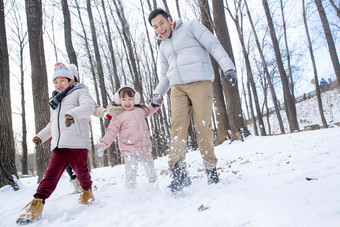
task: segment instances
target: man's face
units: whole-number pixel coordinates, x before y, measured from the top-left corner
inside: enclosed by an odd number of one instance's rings
[[[171,28],[171,20],[169,16],[167,19],[162,16],[164,15],[159,14],[151,20],[151,24],[155,31],[158,35],[162,36],[162,38],[166,38],[170,37],[172,31]]]
[[[73,82],[74,81],[70,81],[65,77],[59,77],[57,78],[56,78],[53,82],[55,89],[57,92],[61,92],[67,89]]]

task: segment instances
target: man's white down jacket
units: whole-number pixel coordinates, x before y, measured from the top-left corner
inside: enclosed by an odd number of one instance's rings
[[[163,96],[170,88],[172,86],[178,84],[186,84],[198,81],[210,80],[214,81],[214,73],[210,59],[209,53],[212,55],[224,72],[231,69],[235,70],[235,66],[218,40],[207,28],[198,22],[193,21],[184,23],[180,19],[172,23],[172,37],[164,39],[159,36],[156,39],[162,40],[159,51],[160,77],[160,81],[153,94],[159,94]]]

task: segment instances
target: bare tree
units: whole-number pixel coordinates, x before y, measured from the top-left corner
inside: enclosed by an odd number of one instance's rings
[[[271,79],[266,61],[264,55],[263,51],[262,51],[260,43],[256,32],[254,23],[253,22],[247,2],[245,1],[244,3],[246,7],[246,10],[251,27],[255,40],[258,51],[261,57],[261,60],[265,76],[266,76],[267,80],[271,93],[274,105],[275,110],[278,120],[280,128],[281,133],[284,134],[285,132],[283,123],[282,118],[280,113],[280,109],[278,105],[277,97],[275,91],[274,86]]]
[[[102,0],[102,6],[104,14],[106,26],[107,32],[107,37],[106,35],[108,46],[109,46],[109,50],[111,58],[113,70],[113,75],[115,83],[115,90],[117,91],[120,87],[120,81],[118,77],[116,62],[115,55],[114,57],[114,52],[112,42],[111,32],[109,24],[109,21],[106,13],[106,9],[104,0]]]
[[[100,92],[101,90],[102,105],[103,107],[107,107],[108,103],[107,98],[107,94],[105,86],[104,76],[102,64],[100,55],[95,26],[94,24],[94,20],[91,7],[91,0],[87,0],[87,10],[90,23],[91,32],[93,45],[95,54],[96,62],[96,66],[99,80]],[[107,152],[105,149],[104,156],[104,165],[108,167],[108,159]],[[106,121],[105,124],[106,128],[108,125],[108,121]],[[106,134],[105,133],[102,127],[102,135]]]
[[[339,19],[340,19],[340,7],[337,7],[334,1],[333,0],[329,0],[330,3],[336,12]]]
[[[65,43],[66,49],[69,59],[69,63],[72,63],[78,66],[78,63],[76,53],[73,47],[72,41],[72,37],[71,18],[67,0],[61,0],[62,8],[64,19],[64,29]]]
[[[5,20],[4,5],[3,0],[0,0],[0,84],[1,82],[0,91],[2,96],[7,98],[0,98],[0,118],[1,124],[0,131],[1,135],[0,140],[0,187],[7,185],[11,185],[14,190],[19,190],[18,186],[15,181],[14,177],[18,178],[17,177],[16,169],[15,164],[15,157],[14,140],[12,128],[12,116],[10,94],[10,82],[9,61],[6,32]]]
[[[252,93],[249,88],[248,91],[249,96],[251,96],[251,93],[253,94],[256,112],[257,114],[257,119],[259,123],[260,127],[260,132],[261,136],[265,136],[266,134],[262,114],[260,108],[256,87],[254,80],[249,57],[244,39],[243,26],[243,20],[242,3],[241,5],[242,0],[234,0],[234,3],[235,15],[233,15],[227,3],[226,2],[227,10],[228,11],[230,16],[234,22],[236,27],[243,54],[245,60],[246,70],[248,81],[249,84],[252,90]],[[253,121],[254,127],[256,127],[256,121],[253,115],[254,123]],[[250,99],[249,102],[250,106],[252,106],[252,103]],[[257,129],[255,129],[255,132],[257,132]]]
[[[218,145],[225,141],[225,140],[231,138],[228,134],[228,129],[230,128],[227,115],[225,101],[224,102],[222,83],[221,83],[219,66],[215,59],[211,55],[210,57],[214,71],[215,76],[213,84],[214,94],[214,103],[216,119],[217,122],[216,127],[216,131],[215,145]],[[199,5],[201,12],[201,18],[202,24],[206,26],[214,34],[213,26],[213,22],[211,16],[209,4],[207,0],[199,0]]]
[[[24,6],[23,4],[16,1],[12,0],[12,4],[13,8],[10,12],[11,16],[11,20],[13,24],[13,27],[9,26],[9,28],[16,37],[15,42],[18,46],[19,51],[18,56],[13,57],[12,60],[14,62],[19,66],[20,70],[20,79],[21,101],[21,108],[22,130],[22,144],[21,142],[22,150],[22,159],[21,157],[22,173],[23,175],[27,175],[28,173],[27,145],[27,135],[26,116],[25,99],[24,78],[25,74],[24,63],[24,49],[27,44],[27,31],[24,27],[22,23],[22,18],[19,12],[21,11]]]
[[[317,72],[315,59],[314,56],[312,44],[308,29],[307,18],[306,13],[305,4],[304,0],[302,0],[303,16],[304,23],[308,45],[310,55],[313,69],[315,84],[316,94],[318,102],[319,111],[320,115],[323,125],[324,129],[328,127],[324,114],[323,110],[322,101],[320,93],[320,89],[319,85]]]
[[[280,74],[284,97],[284,101],[285,109],[287,116],[290,129],[291,132],[298,131],[299,131],[299,127],[297,119],[296,108],[295,103],[292,96],[290,91],[288,82],[287,75],[284,68],[278,41],[276,35],[275,31],[274,26],[270,12],[267,0],[262,0],[262,2],[270,31],[271,38],[273,45],[273,47],[277,64]]]
[[[238,86],[232,86],[227,82],[225,77],[223,75],[222,83],[224,91],[225,98],[227,103],[227,113],[232,135],[231,140],[243,140],[243,136],[248,136],[250,134],[247,128],[243,117]],[[223,1],[214,0],[212,1],[213,11],[213,15],[216,35],[219,40],[233,62],[235,63],[228,29],[224,9],[224,5]]]
[[[322,5],[322,4],[321,0],[315,0],[315,3],[317,7],[323,27],[326,38],[328,45],[330,55],[335,73],[338,81],[340,82],[340,65],[336,50],[332,35],[327,18],[326,14]]]
[[[35,117],[35,124],[36,132],[40,131],[48,124],[50,117],[50,108],[48,104],[48,87],[46,67],[42,26],[42,3],[40,0],[34,1],[25,0],[26,6],[26,12],[28,32],[31,66],[32,88]],[[36,150],[38,181],[39,183],[42,179],[44,174],[49,163],[50,155],[50,143],[44,143],[43,146],[39,146]]]
[[[284,9],[285,7],[283,3],[283,0],[280,0],[280,5],[282,21],[283,28],[283,32],[285,44],[285,48],[287,57],[287,62],[289,81],[290,91],[293,99],[295,102],[294,87],[294,83],[292,74],[290,53],[288,45],[287,32],[286,19],[285,21]]]

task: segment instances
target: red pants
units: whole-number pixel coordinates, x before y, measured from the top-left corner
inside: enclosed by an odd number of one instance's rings
[[[43,179],[40,183],[36,192],[33,197],[46,200],[52,194],[56,187],[60,178],[67,166],[69,164],[75,172],[81,186],[85,190],[89,190],[92,185],[91,177],[89,171],[87,167],[87,149],[76,149],[60,148],[56,148],[52,153],[51,160],[48,167],[46,171]]]

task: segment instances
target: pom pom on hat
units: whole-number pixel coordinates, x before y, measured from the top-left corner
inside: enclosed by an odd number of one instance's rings
[[[62,63],[59,63],[59,62],[55,64],[54,72],[53,77],[53,81],[57,78],[61,77],[65,77],[70,79],[73,80],[74,80],[74,77],[71,71]]]
[[[72,64],[68,65],[69,70],[70,70],[77,81],[79,82],[79,76],[78,72],[77,67],[75,64]]]

